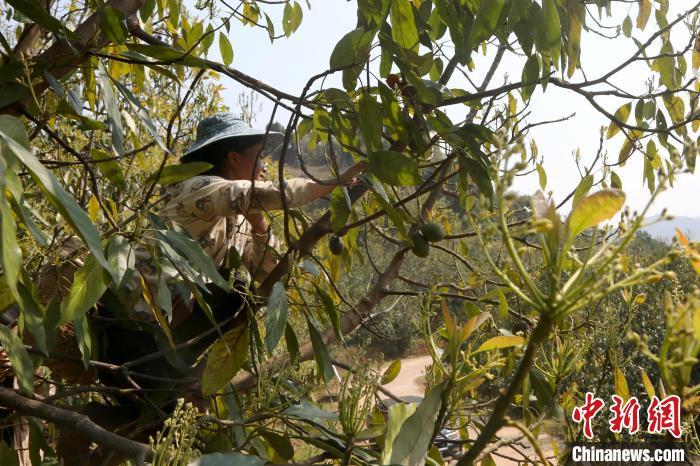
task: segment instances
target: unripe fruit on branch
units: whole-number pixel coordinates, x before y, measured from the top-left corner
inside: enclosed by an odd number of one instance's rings
[[[420,226],[419,230],[421,235],[429,242],[438,242],[444,240],[444,233],[441,227],[437,224],[432,222],[428,222]]]
[[[409,235],[409,237],[413,245],[411,249],[414,255],[418,257],[424,258],[428,256],[430,252],[430,245],[422,235],[418,232],[414,232]]]
[[[329,249],[333,255],[341,255],[344,250],[344,246],[342,238],[335,235],[332,235],[329,240]]]

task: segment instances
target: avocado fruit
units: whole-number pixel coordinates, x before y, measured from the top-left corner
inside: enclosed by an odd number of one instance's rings
[[[444,240],[444,232],[440,225],[432,222],[424,224],[420,226],[419,230],[421,234],[427,241],[432,242],[438,242]]]
[[[419,233],[417,232],[410,235],[410,239],[413,244],[414,245],[411,247],[412,253],[418,257],[424,258],[428,256],[430,252],[430,246],[426,239]]]
[[[329,248],[332,254],[337,255],[341,255],[344,250],[344,246],[342,238],[335,235],[330,237],[329,244]]]

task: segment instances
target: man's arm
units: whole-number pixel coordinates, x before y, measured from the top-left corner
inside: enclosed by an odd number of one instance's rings
[[[360,162],[347,169],[344,173],[340,175],[338,184],[320,184],[304,179],[292,179],[288,184],[289,197],[288,206],[293,207],[312,202],[325,196],[338,186],[347,186],[351,185],[356,176],[363,171],[366,166],[366,162]],[[254,208],[250,208],[242,212],[252,227],[252,232],[256,234],[267,234],[269,227],[261,211]],[[280,210],[282,206],[281,194],[277,191],[275,195],[275,203],[278,199],[279,204],[270,205],[270,201],[266,203],[268,208],[263,210]],[[258,192],[252,194],[254,197]]]

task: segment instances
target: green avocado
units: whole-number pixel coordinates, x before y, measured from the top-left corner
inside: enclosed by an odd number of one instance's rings
[[[414,246],[411,249],[414,254],[418,257],[424,258],[428,256],[430,252],[430,246],[429,244],[422,235],[416,232],[410,235],[410,238]]]
[[[341,255],[344,250],[344,246],[342,238],[335,235],[330,237],[329,244],[329,248],[332,254],[337,255]]]
[[[432,242],[438,242],[444,240],[444,234],[443,230],[440,225],[432,222],[422,224],[419,230],[422,235],[427,241]]]

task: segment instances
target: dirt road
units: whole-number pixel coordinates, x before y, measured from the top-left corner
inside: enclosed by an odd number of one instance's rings
[[[414,396],[423,397],[425,388],[425,369],[433,362],[429,356],[420,356],[401,360],[401,371],[395,380],[383,386],[395,395],[401,397]],[[542,464],[534,450],[526,440],[520,440],[517,445],[502,447],[495,452],[493,458],[498,466],[513,466],[525,464],[522,455],[524,455],[530,460],[529,464]],[[501,439],[510,439],[523,437],[517,429],[510,427],[506,427],[498,430],[497,437]],[[549,456],[553,454],[550,444],[551,439],[545,435],[540,435],[539,443],[545,455]],[[470,437],[475,438],[478,432],[470,430]]]

